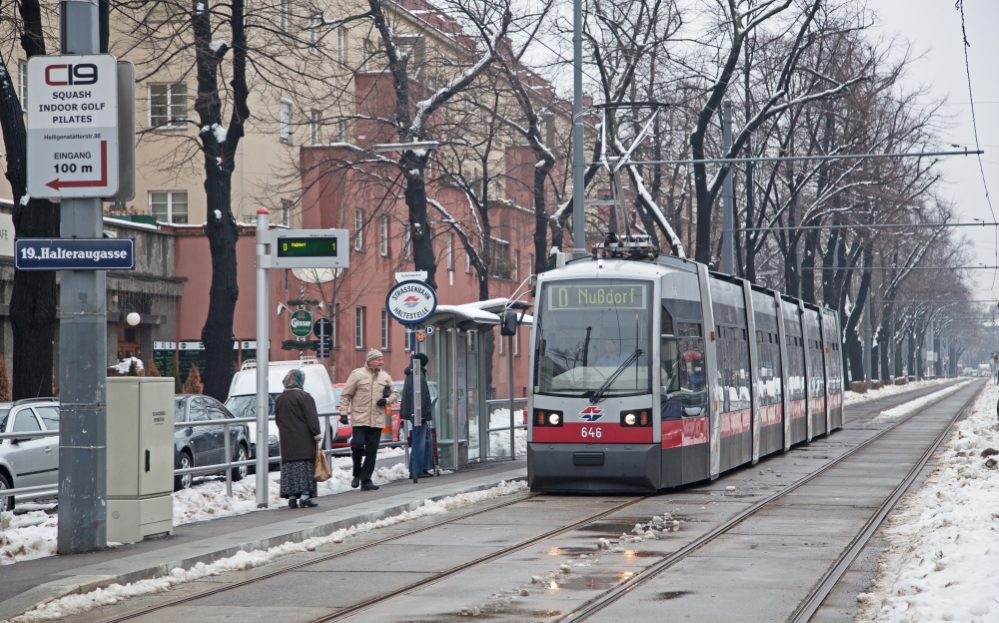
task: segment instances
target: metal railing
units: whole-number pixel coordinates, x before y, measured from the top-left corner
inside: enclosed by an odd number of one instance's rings
[[[494,428],[490,426],[487,430],[490,436],[494,433],[498,433],[508,431],[510,435],[510,460],[516,459],[516,449],[515,430],[523,429],[527,429],[526,420],[524,424],[516,424],[514,417],[519,413],[524,413],[526,418],[527,398],[513,398],[514,410],[510,417],[510,423],[499,427]],[[509,410],[510,404],[510,398],[504,399],[494,399],[486,401],[488,422],[492,423],[492,416],[495,411],[504,410]],[[492,456],[491,448],[488,456]]]
[[[253,431],[256,420],[255,416],[246,418],[231,418],[190,422],[174,422],[175,429],[189,428],[205,426],[222,426],[224,430],[224,454],[226,462],[174,470],[174,475],[224,473],[226,481],[226,495],[232,497],[232,470],[238,467],[255,465],[255,459],[240,461],[233,460],[233,449],[231,443],[231,425],[249,425],[247,442],[252,444]],[[0,490],[0,498],[13,497],[24,499],[58,498],[58,482],[50,485],[41,485]],[[326,434],[324,434],[323,449],[328,459],[335,455],[350,455],[350,448],[331,448],[339,425],[339,416],[323,415],[319,418],[324,422]],[[0,441],[7,439],[29,439],[58,436],[60,431],[32,431],[28,432],[0,433]],[[399,441],[381,441],[379,447],[405,446],[404,429],[401,425]],[[276,455],[268,457],[268,464],[281,462],[280,452]],[[334,433],[330,434],[331,422],[335,422]],[[271,414],[267,421],[274,421],[275,417]],[[269,445],[264,451],[269,453]]]

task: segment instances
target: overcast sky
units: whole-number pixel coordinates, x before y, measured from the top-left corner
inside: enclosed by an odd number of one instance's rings
[[[909,78],[913,82],[928,86],[934,95],[948,100],[945,111],[953,116],[953,126],[943,142],[944,147],[952,143],[973,148],[975,143],[961,30],[961,18],[953,0],[869,0],[868,7],[877,14],[883,35],[903,37],[921,57],[914,65]],[[982,157],[986,183],[991,193],[993,207],[999,212],[999,75],[999,0],[963,0],[969,45],[968,52],[978,129],[979,144],[986,153]],[[963,222],[976,218],[991,222],[996,221],[986,201],[982,177],[977,160],[972,157],[948,158],[942,166],[948,181],[947,192],[954,201]],[[975,244],[976,262],[997,266],[995,228],[976,229],[962,228],[962,232]],[[972,271],[979,286],[976,298],[995,298],[992,289],[994,271]]]

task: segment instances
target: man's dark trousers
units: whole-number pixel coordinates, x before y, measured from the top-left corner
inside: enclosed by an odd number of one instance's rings
[[[360,478],[362,484],[370,483],[374,470],[382,429],[377,427],[361,426],[354,426],[352,430],[351,449],[353,464],[353,478]]]

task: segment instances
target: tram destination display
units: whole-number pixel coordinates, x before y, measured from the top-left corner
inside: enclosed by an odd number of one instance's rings
[[[327,269],[339,269],[348,268],[350,252],[349,233],[346,229],[311,229],[289,230],[275,229],[271,233],[270,267],[279,269],[296,268]]]
[[[551,284],[548,289],[548,295],[547,307],[549,311],[581,309],[611,308],[622,309],[645,309],[647,297],[647,284],[635,283],[628,284],[600,285]]]
[[[337,236],[327,236],[329,237],[297,238],[283,237],[277,251],[277,255],[282,258],[287,257],[338,257]]]

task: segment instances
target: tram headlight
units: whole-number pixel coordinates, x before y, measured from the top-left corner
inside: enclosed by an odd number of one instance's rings
[[[535,409],[534,412],[533,425],[537,427],[562,427],[563,423],[563,411],[544,409]]]
[[[620,422],[623,427],[651,427],[652,423],[651,412],[648,410],[631,410],[620,412]]]

